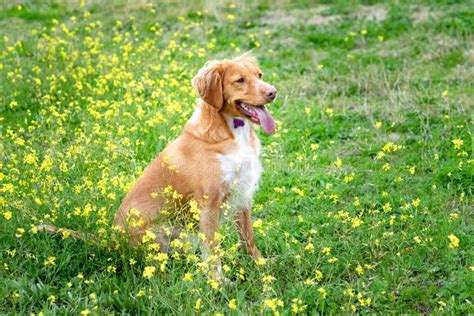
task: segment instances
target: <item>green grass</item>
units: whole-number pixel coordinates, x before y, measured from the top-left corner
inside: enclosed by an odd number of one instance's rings
[[[207,314],[302,313],[431,313],[474,314],[474,236],[472,135],[474,64],[474,3],[470,1],[379,2],[373,1],[339,1],[318,6],[309,1],[277,2],[256,1],[208,6],[183,2],[153,5],[92,1],[83,7],[57,2],[20,1],[22,6],[2,3],[0,17],[0,312],[16,314],[143,313]],[[207,59],[232,57],[251,49],[260,61],[266,80],[279,88],[279,99],[269,108],[278,122],[278,131],[270,137],[261,133],[264,171],[253,212],[258,247],[269,261],[259,266],[235,247],[237,235],[231,221],[221,225],[223,258],[231,284],[221,283],[215,290],[199,266],[199,253],[179,252],[170,256],[160,272],[161,261],[149,257],[145,248],[112,247],[37,233],[31,228],[42,222],[90,233],[109,241],[114,212],[141,171],[166,144],[178,135],[192,112],[196,96],[189,81]],[[145,266],[157,266],[157,272],[149,279],[142,277]],[[192,282],[182,280],[186,273],[192,274]],[[380,20],[369,19],[377,13]]]

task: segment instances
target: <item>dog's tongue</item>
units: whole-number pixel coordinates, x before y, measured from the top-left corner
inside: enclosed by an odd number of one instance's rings
[[[260,123],[260,124],[265,132],[265,133],[270,134],[271,134],[275,131],[276,127],[275,122],[272,117],[268,110],[265,106],[258,106],[260,107],[255,107],[256,112],[258,116]]]

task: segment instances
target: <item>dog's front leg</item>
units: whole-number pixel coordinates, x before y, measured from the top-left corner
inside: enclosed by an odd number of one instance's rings
[[[201,245],[202,257],[203,261],[207,261],[210,266],[210,271],[213,271],[213,279],[220,279],[222,275],[222,267],[221,263],[217,249],[217,245],[216,234],[219,222],[220,214],[220,209],[207,206],[203,208],[201,212],[200,217],[199,227],[202,234],[202,240]]]
[[[237,212],[236,219],[236,224],[238,232],[240,236],[241,246],[250,255],[254,258],[259,258],[262,256],[257,248],[254,237],[253,228],[251,220],[251,212],[249,207]]]

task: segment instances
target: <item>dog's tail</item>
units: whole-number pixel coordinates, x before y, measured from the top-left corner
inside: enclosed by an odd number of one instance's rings
[[[55,226],[42,224],[41,225],[37,225],[36,227],[39,232],[45,232],[51,235],[57,234],[61,234],[64,238],[71,236],[74,240],[82,240],[86,238],[87,238],[87,236],[77,231],[71,230],[72,229],[59,228]]]

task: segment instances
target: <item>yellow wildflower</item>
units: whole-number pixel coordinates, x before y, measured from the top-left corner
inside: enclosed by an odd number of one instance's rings
[[[231,299],[228,304],[228,306],[231,310],[235,310],[237,308],[236,299]]]
[[[448,247],[451,248],[455,248],[459,247],[459,241],[458,237],[453,234],[450,234],[448,237],[448,238],[450,241]]]
[[[322,287],[321,286],[318,290],[318,292],[323,296],[321,297],[326,298],[328,295],[327,291]]]
[[[52,256],[48,257],[44,262],[45,267],[46,266],[50,266],[55,265],[55,263],[56,257]]]
[[[464,143],[462,139],[455,139],[453,140],[452,141],[452,142],[454,146],[455,149],[460,149],[461,147]]]
[[[184,281],[187,282],[191,282],[192,280],[192,275],[189,273],[185,273],[184,277],[183,278]]]
[[[10,211],[5,211],[7,212],[3,212],[3,215],[4,217],[7,221],[11,219],[12,217],[12,212]]]
[[[156,267],[152,266],[147,266],[146,268],[145,266],[143,273],[143,277],[149,279],[152,277],[156,270]]]

